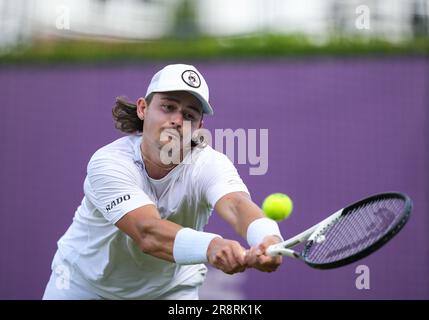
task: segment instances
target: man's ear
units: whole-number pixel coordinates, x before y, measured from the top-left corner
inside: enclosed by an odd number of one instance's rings
[[[136,104],[137,106],[137,114],[140,120],[144,120],[146,111],[147,109],[147,105],[146,101],[143,97],[139,97]]]

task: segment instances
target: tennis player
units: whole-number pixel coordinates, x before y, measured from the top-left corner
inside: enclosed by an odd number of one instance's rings
[[[281,263],[281,257],[271,257],[265,254],[265,249],[270,245],[283,240],[276,222],[265,217],[259,207],[252,202],[248,190],[231,161],[223,154],[216,151],[209,146],[193,142],[188,150],[184,147],[186,138],[185,124],[191,128],[191,134],[203,126],[203,114],[213,115],[213,110],[209,102],[209,90],[205,80],[195,66],[180,64],[166,66],[154,75],[148,87],[146,95],[132,104],[119,97],[113,110],[115,126],[127,135],[99,149],[90,159],[84,184],[84,197],[74,216],[72,224],[58,242],[58,248],[52,263],[52,273],[44,293],[43,299],[198,299],[198,287],[203,283],[207,270],[205,262],[229,274],[242,272],[247,268],[255,268],[264,272],[273,272]],[[224,238],[220,235],[203,231],[214,208],[248,243],[250,249],[246,250],[236,241]],[[175,152],[173,146],[179,147],[177,161],[164,161]]]

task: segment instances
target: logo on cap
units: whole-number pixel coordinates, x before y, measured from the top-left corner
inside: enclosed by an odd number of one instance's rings
[[[200,79],[197,73],[192,70],[187,70],[182,73],[182,80],[188,85],[192,87],[196,88],[200,87],[201,83]]]

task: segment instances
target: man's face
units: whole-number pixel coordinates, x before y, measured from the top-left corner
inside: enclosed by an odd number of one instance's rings
[[[149,105],[142,109],[144,120],[143,131],[145,140],[154,146],[159,150],[166,144],[177,139],[177,142],[183,143],[183,136],[191,134],[195,130],[201,127],[202,123],[202,109],[200,101],[190,93],[182,91],[174,91],[176,92],[155,93]],[[191,132],[184,132],[184,128],[190,128]]]

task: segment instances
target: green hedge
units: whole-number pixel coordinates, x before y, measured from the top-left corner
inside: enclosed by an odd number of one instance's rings
[[[0,55],[0,63],[4,64],[9,63],[91,63],[121,61],[141,62],[146,61],[180,59],[210,59],[286,57],[319,56],[317,55],[338,56],[395,55],[420,55],[429,56],[429,39],[416,39],[399,43],[393,43],[382,40],[353,39],[335,38],[326,43],[318,45],[303,36],[258,35],[241,37],[227,38],[204,38],[180,40],[174,39],[166,39],[142,42],[109,42],[76,40],[60,41],[42,41],[36,42],[29,46],[21,46],[8,53]]]

